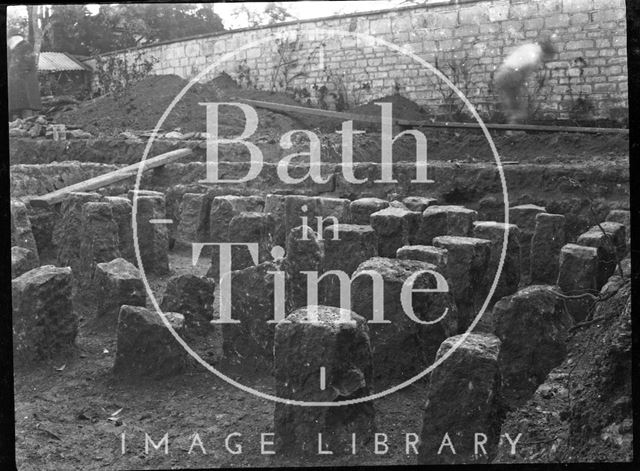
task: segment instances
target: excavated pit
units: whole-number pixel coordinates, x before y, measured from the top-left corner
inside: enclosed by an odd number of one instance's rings
[[[323,154],[322,176],[332,176],[327,183],[317,184],[308,180],[298,184],[285,184],[278,178],[276,165],[283,156],[306,148],[306,141],[297,142],[293,149],[281,149],[277,136],[269,135],[254,140],[264,153],[264,166],[258,177],[242,185],[205,185],[198,182],[205,178],[205,140],[156,140],[150,156],[189,146],[195,152],[181,161],[144,173],[139,188],[164,194],[165,213],[155,207],[153,215],[175,220],[168,228],[168,273],[148,273],[148,281],[160,301],[170,277],[184,275],[204,277],[211,266],[208,252],[192,267],[190,241],[180,239],[179,222],[200,218],[182,199],[186,193],[201,194],[210,205],[212,198],[227,195],[264,197],[268,194],[342,199],[379,198],[398,206],[406,196],[433,197],[439,205],[460,205],[477,212],[476,221],[505,221],[503,193],[498,170],[483,136],[473,131],[429,131],[429,176],[435,183],[415,183],[412,142],[402,139],[394,153],[394,184],[371,183],[380,176],[379,145],[375,135],[367,135],[354,145],[355,176],[369,178],[369,183],[351,184],[341,172],[338,135],[322,134]],[[255,466],[296,464],[295,459],[279,457],[274,461],[259,455],[259,433],[272,429],[274,404],[240,392],[190,363],[186,373],[156,383],[134,378],[114,379],[112,373],[117,343],[116,334],[94,319],[91,295],[74,286],[74,309],[80,320],[76,354],[57,363],[66,365],[63,375],[42,364],[16,371],[16,416],[27,416],[50,401],[56,401],[55,413],[74,419],[57,427],[56,433],[74,435],[73,426],[78,417],[107,424],[99,408],[126,408],[124,422],[152,431],[173,427],[188,448],[188,437],[199,428],[212,425],[201,412],[212,402],[229,405],[216,417],[225,433],[237,431],[248,437],[243,463]],[[565,217],[565,244],[576,243],[580,235],[609,216],[612,210],[629,210],[628,144],[626,136],[559,134],[496,135],[495,142],[502,159],[509,207],[530,204]],[[29,205],[29,199],[140,161],[147,140],[102,137],[54,142],[43,139],[16,138],[11,143],[11,197],[25,202],[42,265],[57,265],[56,224],[62,213],[60,205],[40,209]],[[240,335],[243,346],[270,337],[250,331],[233,332],[206,327],[206,336],[189,324],[181,333],[199,354],[234,378],[257,389],[271,391],[276,388],[269,366],[238,357],[238,346],[222,339]],[[379,428],[390,436],[390,463],[415,464],[415,456],[405,454],[405,432],[420,434],[423,404],[428,394],[429,381],[423,381],[374,403]],[[232,146],[224,155],[219,173],[226,179],[243,177],[250,168],[244,146]],[[237,272],[246,283],[247,296],[268,296],[260,273],[281,262],[266,261],[257,272]],[[526,397],[516,406],[502,405],[491,422],[494,427],[509,412],[505,430],[516,431],[517,407],[532,408]],[[326,459],[321,464],[375,464],[378,459],[369,448],[358,456]],[[134,177],[98,190],[98,196],[126,196],[134,187]],[[564,433],[573,435],[585,420],[582,416],[575,424],[560,410]],[[516,460],[533,462],[540,447],[525,447]],[[76,440],[106,440],[116,432],[106,429]],[[491,455],[499,462],[511,460],[503,443]],[[494,332],[491,311],[476,330]],[[309,169],[302,163],[291,167],[291,175],[303,175]],[[242,306],[244,316],[260,315],[254,306]],[[223,453],[222,441],[210,436],[211,447]],[[567,341],[567,358],[572,358],[576,337]],[[74,397],[75,385],[83,383],[84,399]],[[27,436],[17,446],[33,446],[33,437]],[[44,396],[34,396],[32,390],[48,389]],[[521,277],[520,290],[530,283],[526,276]],[[618,436],[609,430],[607,446]],[[563,457],[568,461],[579,458],[567,452]],[[615,371],[615,357],[605,367]],[[58,422],[53,416],[46,420],[49,427]],[[180,418],[170,415],[173,408],[181,411]],[[590,456],[600,460],[603,454],[593,452]],[[131,467],[138,462],[127,455]],[[531,401],[539,400],[540,389]],[[239,353],[252,355],[251,349]],[[20,420],[18,428],[28,426]]]

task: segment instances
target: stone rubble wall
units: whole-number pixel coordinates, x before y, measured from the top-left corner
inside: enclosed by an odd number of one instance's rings
[[[535,104],[542,117],[556,119],[581,117],[625,120],[628,108],[626,26],[626,9],[624,0],[542,0],[533,2],[518,0],[447,0],[426,5],[412,5],[392,10],[353,14],[222,32],[112,53],[131,61],[141,51],[145,57],[158,59],[152,74],[174,74],[189,80],[217,60],[252,41],[273,35],[280,38],[280,48],[288,52],[279,55],[276,40],[243,51],[226,60],[204,77],[206,81],[224,71],[237,80],[242,69],[255,87],[282,92],[285,81],[291,89],[305,88],[313,94],[313,87],[326,86],[329,91],[345,90],[350,106],[398,91],[436,114],[443,113],[452,92],[442,81],[414,60],[392,49],[369,44],[361,38],[320,36],[314,39],[305,33],[315,28],[330,29],[370,35],[390,42],[438,67],[460,88],[482,115],[490,115],[496,109],[492,81],[493,72],[513,49],[524,43],[535,40],[539,30],[549,30],[557,34],[559,54],[546,66],[547,74]],[[285,73],[283,62],[294,59],[298,61]],[[361,83],[369,83],[370,90],[361,90]],[[457,64],[459,73],[452,73],[451,64]],[[538,86],[530,83],[531,92]]]

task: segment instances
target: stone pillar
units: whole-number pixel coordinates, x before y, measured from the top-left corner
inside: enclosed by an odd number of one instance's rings
[[[372,226],[378,236],[378,254],[385,257],[395,257],[396,252],[399,248],[412,242],[413,237],[409,237],[416,233],[416,223],[420,214],[402,208],[390,207],[371,214],[370,218]]]
[[[166,224],[152,224],[149,220],[156,219],[164,219],[166,214],[164,197],[161,193],[160,195],[139,195],[137,198],[137,231],[138,245],[143,266],[139,268],[151,273],[166,274],[169,272],[168,254],[169,236],[169,232]]]
[[[428,207],[433,206],[437,204],[437,199],[433,198],[416,196],[407,196],[401,201],[409,210],[418,212],[423,213]]]
[[[11,248],[11,277],[13,279],[37,267],[39,263],[34,253],[30,250],[23,247],[15,246]]]
[[[286,257],[283,264],[287,282],[286,310],[287,314],[307,305],[307,287],[306,276],[301,272],[306,271],[311,271],[322,274],[325,254],[323,241],[318,239],[317,234],[307,226],[298,226],[290,231],[287,241],[286,252]]]
[[[386,208],[389,206],[389,202],[379,198],[367,197],[369,198],[361,198],[351,202],[350,207],[353,224],[366,225],[370,224],[370,218],[371,214]]]
[[[577,244],[591,247],[595,247],[598,251],[598,269],[596,289],[600,289],[614,273],[620,260],[624,257],[626,250],[626,242],[625,225],[614,222],[604,222],[599,225],[593,226],[586,232],[580,235],[577,240]]]
[[[561,288],[564,294],[573,296],[590,292],[594,295],[597,291],[598,261],[598,250],[594,247],[589,247],[573,244],[568,244],[561,248],[559,266],[559,272],[556,284]],[[565,304],[569,312],[577,322],[584,320],[593,306],[593,299],[584,296],[584,298],[570,299],[565,300]]]
[[[276,245],[283,245],[290,230],[304,224],[308,225],[314,232],[336,223],[351,223],[350,200],[341,198],[318,197],[302,195],[268,195],[268,201],[264,211],[274,214],[276,229],[276,235],[273,239],[280,242]],[[318,218],[322,218],[322,224],[320,225]]]
[[[265,203],[264,212],[271,214],[274,220],[274,245],[284,246],[288,236],[285,225],[285,196],[278,194],[267,194],[265,198]]]
[[[39,261],[39,254],[29,218],[27,208],[25,204],[17,200],[11,200],[10,206],[11,212],[11,245],[14,246],[22,247],[31,251],[35,257],[36,261]]]
[[[626,246],[625,255],[630,248],[631,224],[630,210],[613,210],[609,212],[606,218],[606,222],[616,222],[625,225],[626,242]]]
[[[161,308],[163,312],[179,312],[184,316],[186,329],[198,329],[207,325],[213,318],[214,292],[216,284],[213,279],[205,277],[200,277],[192,274],[174,275],[169,279],[162,299]]]
[[[373,257],[378,255],[378,239],[376,233],[370,225],[338,224],[324,228],[323,240],[325,257],[322,271],[339,270],[351,276],[361,263]],[[320,289],[323,294],[321,299],[323,304],[338,307],[340,303],[339,296],[339,278],[334,275],[328,275],[320,284]]]
[[[114,219],[118,227],[118,232],[119,248],[121,257],[128,261],[137,265],[133,240],[132,217],[132,205],[128,198],[121,197],[105,197],[105,201],[110,203]]]
[[[265,204],[262,198],[255,196],[246,196],[225,195],[217,196],[212,199],[209,217],[209,236],[212,242],[229,242],[228,238],[229,224],[233,217],[243,212],[261,212]]]
[[[416,238],[416,243],[430,245],[435,237],[448,235],[453,236],[470,236],[473,228],[473,222],[477,220],[477,212],[462,206],[449,205],[429,206],[422,214],[422,218],[419,232]]]
[[[120,309],[122,305],[145,306],[146,302],[146,293],[140,272],[133,264],[122,258],[117,258],[108,262],[98,263],[96,267],[93,282],[96,307],[96,317],[107,321],[110,326],[116,326]]]
[[[331,218],[332,217],[336,219],[338,223],[346,224],[351,223],[352,219],[350,207],[351,202],[347,199],[341,198],[317,197],[317,208],[318,212],[317,216],[321,216],[324,220],[323,223],[323,227],[326,227],[335,223]],[[317,222],[309,220],[311,226],[315,231],[317,228]]]
[[[225,301],[222,291],[219,296],[222,303],[230,302],[232,319],[241,322],[237,324],[222,324],[223,342],[223,348],[226,356],[236,361],[242,361],[244,372],[254,368],[258,371],[271,370],[273,357],[273,342],[274,324],[267,322],[274,319],[274,275],[268,273],[282,270],[281,261],[266,261],[256,266],[252,266],[245,269],[231,272],[231,297]]]
[[[187,243],[198,242],[206,242],[208,238],[209,209],[207,203],[207,195],[203,193],[185,193],[182,197],[178,210],[180,215],[176,233],[176,240]]]
[[[495,301],[505,296],[515,293],[520,282],[520,266],[521,268],[520,255],[521,251],[519,242],[520,232],[516,225],[490,221],[474,222],[473,236],[482,239],[491,241],[491,251],[485,278],[484,286],[487,293],[497,273],[498,268],[504,244],[504,233],[508,230],[508,239],[503,267],[498,284],[491,300]]]
[[[78,329],[78,322],[72,306],[72,273],[69,267],[61,268],[48,265],[30,270],[12,281],[13,352],[17,362],[48,359],[73,348]]]
[[[274,221],[270,213],[252,212],[242,212],[233,217],[229,224],[229,242],[240,243],[257,243],[259,248],[258,255],[258,263],[271,259],[270,252],[273,244]],[[254,265],[254,261],[248,247],[242,246],[232,247],[232,270],[240,270]]]
[[[174,222],[168,226],[169,234],[169,248],[172,250],[176,241],[181,221],[181,215],[180,206],[184,195],[188,193],[196,194],[205,192],[204,188],[192,185],[177,184],[167,188],[164,194],[165,200],[165,207],[166,217]],[[205,216],[207,224],[204,232],[208,232],[208,213],[210,206],[210,202],[214,195],[209,196],[216,191],[212,190],[206,192],[207,197],[206,210],[207,212]]]
[[[114,375],[128,379],[133,379],[143,377],[162,378],[182,373],[187,368],[188,354],[173,336],[162,320],[159,313],[142,307],[123,305],[120,310],[117,327],[117,343],[115,360],[113,368]],[[164,313],[166,319],[179,336],[183,332],[184,318],[180,313]]]
[[[535,229],[535,219],[538,214],[546,212],[546,208],[532,204],[525,204],[516,206],[510,208],[509,213],[509,219],[510,223],[517,225],[520,231],[520,245],[521,275],[528,280],[530,269],[530,260],[531,242]]]
[[[470,333],[464,340],[462,335],[449,338],[444,341],[437,352],[437,358],[441,358],[461,341],[462,342],[439,367],[432,372],[429,385],[420,440],[418,460],[418,464],[465,464],[490,463],[496,454],[500,437],[500,372],[498,364],[500,349],[500,340],[492,334],[478,333]],[[474,450],[475,436],[478,432],[485,435],[486,441],[484,448],[486,454],[482,454],[482,448]],[[455,454],[446,441],[447,436],[455,450]]]
[[[491,250],[491,242],[484,239],[453,236],[440,236],[433,239],[433,243],[435,247],[447,250],[447,263],[445,272],[450,285],[450,290],[458,308],[458,332],[464,332],[477,315],[488,292],[485,285],[488,266]]]
[[[399,381],[407,380],[430,365],[440,344],[443,340],[457,331],[457,311],[451,294],[439,292],[425,293],[413,292],[411,296],[413,310],[419,320],[435,322],[429,325],[416,322],[405,313],[401,300],[403,284],[413,275],[421,270],[437,271],[437,267],[428,263],[415,260],[402,260],[379,257],[375,257],[362,263],[354,273],[351,286],[351,309],[369,321],[369,326],[374,357],[376,386],[380,388],[394,380]],[[421,274],[413,285],[414,289],[436,288],[434,275],[429,274]],[[376,285],[364,271],[376,272],[382,279],[383,286],[380,291],[375,290]],[[388,323],[372,323],[374,313],[379,310]],[[444,315],[446,308],[448,312],[440,322],[434,321]]]
[[[350,311],[343,311],[337,307],[313,306],[317,314],[317,322],[308,316],[310,307],[304,307],[295,311],[277,325],[274,344],[276,396],[296,401],[335,402],[367,396],[371,393],[372,369],[372,355],[367,326],[363,318]],[[278,403],[275,408],[274,427],[277,453],[288,455],[318,455],[318,449],[340,455],[351,454],[352,434],[356,434],[356,451],[370,442],[375,432],[375,410],[371,402],[338,407],[303,407]],[[352,322],[340,323],[342,315]]]
[[[418,260],[435,265],[444,273],[447,265],[447,249],[433,246],[421,245],[406,245],[397,250],[396,254],[398,259]]]
[[[234,217],[238,215],[242,212],[261,212],[264,206],[264,200],[256,196],[244,196],[224,195],[213,198],[209,216],[209,237],[210,241],[219,243],[230,242],[229,233],[229,225]],[[213,247],[212,251],[211,266],[207,274],[211,278],[217,279],[219,275],[219,248]]]
[[[499,358],[500,370],[502,375],[503,395],[511,407],[516,407],[528,400],[552,369],[562,363],[567,353],[566,346],[568,331],[574,321],[564,308],[564,301],[557,294],[561,294],[557,287],[549,285],[533,285],[525,288],[510,296],[504,298],[497,302],[493,310],[495,330],[496,335],[502,340],[502,346]]]
[[[80,251],[80,263],[76,270],[75,277],[81,287],[87,287],[91,285],[97,263],[107,262],[120,257],[118,234],[118,226],[114,219],[110,203],[106,202],[88,202],[83,205],[82,212]]]
[[[288,236],[290,230],[304,224],[304,217],[307,217],[307,225],[316,232],[316,216],[321,216],[317,204],[317,198],[309,196],[299,195],[286,195],[284,198],[284,225],[285,235]]]
[[[38,258],[42,258],[43,256],[56,257],[56,249],[54,243],[54,229],[60,218],[59,208],[46,207],[33,207],[29,206],[27,209],[32,232],[38,251]]]
[[[532,283],[547,284],[554,284],[558,275],[558,262],[560,251],[565,242],[565,216],[557,214],[539,213],[536,217],[536,226],[532,237],[530,259],[531,263],[530,272]]]
[[[409,211],[407,216],[409,231],[409,235],[408,240],[411,245],[419,244],[421,223],[422,221],[422,213],[415,211]]]
[[[101,196],[96,193],[72,192],[67,195],[60,205],[60,218],[54,228],[53,239],[53,243],[57,250],[57,265],[62,266],[69,266],[76,269],[79,267],[80,261],[81,230],[82,226],[82,208],[85,203],[90,202],[96,202],[101,200]]]

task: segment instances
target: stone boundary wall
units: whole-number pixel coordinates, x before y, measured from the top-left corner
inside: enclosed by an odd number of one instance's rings
[[[517,46],[535,39],[539,31],[545,29],[557,33],[559,54],[529,85],[531,114],[540,119],[609,119],[626,122],[628,106],[626,12],[624,0],[453,0],[432,4],[304,21],[291,22],[260,28],[236,30],[111,53],[130,59],[140,52],[159,59],[152,74],[175,74],[187,79],[193,77],[213,61],[249,42],[270,35],[280,35],[279,43],[274,42],[239,53],[233,60],[226,61],[207,80],[223,70],[245,86],[278,91],[288,90],[313,105],[318,103],[318,90],[324,85],[329,91],[342,92],[351,107],[374,98],[398,92],[425,107],[435,115],[452,115],[463,105],[440,80],[411,59],[385,47],[373,47],[360,39],[323,37],[313,40],[303,33],[317,27],[374,35],[411,51],[436,66],[456,84],[484,117],[490,117],[497,109],[491,76],[505,56]]]

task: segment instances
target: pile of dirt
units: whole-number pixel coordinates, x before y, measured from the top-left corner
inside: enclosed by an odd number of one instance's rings
[[[167,108],[189,82],[175,75],[153,75],[135,83],[122,94],[117,96],[107,95],[81,104],[77,109],[63,113],[58,118],[59,122],[76,125],[96,135],[114,136],[126,130],[152,130]],[[198,103],[220,101],[228,91],[232,94],[242,95],[243,91],[235,89],[233,79],[223,77],[212,82],[194,84],[174,107],[162,125],[162,129],[166,131],[178,129],[182,132],[206,132],[206,108]],[[235,107],[220,107],[220,132],[238,133],[244,129],[245,119],[241,110]],[[272,129],[283,132],[295,128],[293,120],[283,115],[263,110],[258,110],[259,130]],[[253,99],[267,99],[263,96]],[[254,93],[249,93],[249,97],[253,97]],[[271,95],[269,101],[274,101]]]
[[[152,130],[168,106],[189,82],[174,75],[159,75],[148,77],[136,83],[120,96],[104,96],[78,105],[76,109],[64,112],[56,117],[56,122],[66,124],[68,129],[80,128],[98,137],[118,136],[122,131],[147,131]],[[493,130],[491,134],[503,160],[530,161],[541,163],[553,163],[557,161],[585,160],[592,161],[594,154],[603,158],[628,155],[628,136],[620,134],[604,135],[595,134],[531,133],[508,137],[502,132]],[[253,89],[243,89],[227,74],[222,74],[209,82],[192,86],[172,110],[162,126],[164,132],[179,129],[181,133],[206,132],[206,108],[198,103],[212,101],[237,101],[245,99],[305,107],[287,94]],[[480,130],[464,129],[421,128],[429,142],[429,158],[436,160],[456,160],[471,162],[493,160],[493,154],[485,136]],[[277,112],[255,107],[260,122],[254,137],[267,136],[276,144],[281,135],[295,129],[311,130],[319,134],[331,134],[341,128],[343,120],[301,113]],[[374,103],[385,102],[393,104],[392,114],[395,119],[428,120],[430,116],[416,103],[396,93],[373,100],[366,104],[350,109],[350,114],[379,115],[382,108]],[[219,125],[221,136],[237,136],[245,127],[245,115],[236,107],[222,106],[219,110]],[[356,121],[353,129],[367,130],[369,134],[379,134],[381,125]]]
[[[169,105],[189,82],[175,75],[152,75],[131,85],[125,92],[119,95],[107,95],[82,103],[71,110],[64,110],[55,117],[59,122],[78,127],[98,136],[115,136],[124,131],[148,131],[153,129]],[[286,94],[254,89],[242,89],[231,76],[225,73],[206,83],[197,83],[190,88],[172,110],[162,125],[164,131],[178,130],[183,133],[206,131],[206,108],[198,103],[238,99],[249,99],[296,106],[305,106]],[[278,113],[258,108],[259,125],[258,132],[263,133],[271,131],[282,133],[294,129],[319,130],[323,132],[331,132],[340,129],[343,120],[297,113]],[[427,115],[419,105],[399,94],[382,97],[348,111],[353,113],[379,116],[381,109],[375,102],[393,103],[393,118],[417,120],[427,119]],[[220,112],[220,129],[237,134],[244,129],[245,121],[243,113],[235,107],[221,107]],[[356,123],[356,128],[379,128],[378,124]]]
[[[363,105],[358,106],[350,110],[352,113],[368,115],[380,115],[382,108],[375,103],[392,103],[392,115],[394,119],[419,120],[424,120],[428,119],[428,115],[419,105],[405,97],[398,94],[395,94],[375,99]]]
[[[375,103],[392,103],[392,119],[421,120],[426,120],[430,117],[418,104],[398,94],[394,94],[375,99],[365,104],[352,108],[344,110],[345,113],[380,116],[382,108]],[[300,124],[305,125],[304,129],[330,133],[340,130],[345,119],[286,112],[286,114],[295,118]],[[267,101],[290,105],[313,108],[313,107],[298,102],[286,95],[255,90],[243,90],[235,94],[241,98]],[[380,133],[380,124],[361,121],[355,119],[353,125],[354,129],[376,133]]]
[[[209,82],[211,85],[220,90],[228,90],[239,89],[240,87],[236,81],[230,76],[224,71]]]

